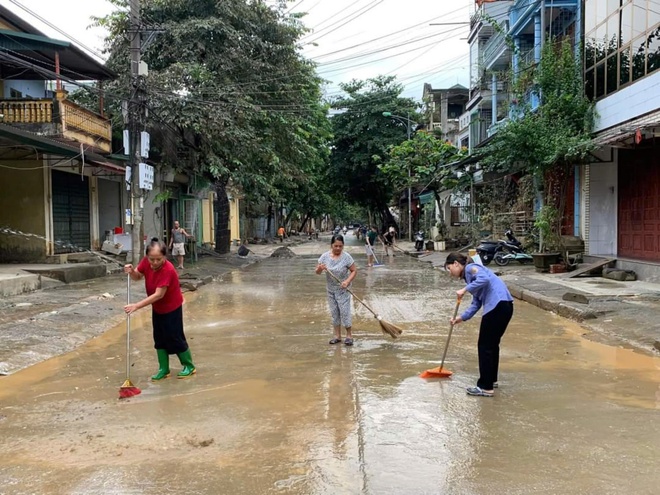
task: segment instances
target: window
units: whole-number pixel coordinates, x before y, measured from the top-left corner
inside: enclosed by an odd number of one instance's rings
[[[15,90],[14,88],[10,88],[10,98],[22,98],[23,96],[22,92]]]
[[[623,86],[639,79],[660,68],[660,0],[586,0],[584,8],[585,44],[584,52],[585,90],[588,97],[598,99],[614,92]]]

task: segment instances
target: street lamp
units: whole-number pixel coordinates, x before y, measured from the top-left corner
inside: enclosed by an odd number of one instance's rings
[[[418,124],[409,118],[409,112],[407,113],[407,117],[404,117],[392,114],[391,112],[384,112],[381,114],[385,117],[391,118],[405,123],[407,131],[407,140],[411,140],[412,128],[413,123],[416,127]],[[408,170],[408,232],[409,240],[413,241],[412,226],[411,194],[411,169],[409,165]]]

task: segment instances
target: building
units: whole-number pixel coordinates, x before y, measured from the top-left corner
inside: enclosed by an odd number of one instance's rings
[[[424,113],[426,118],[424,126],[427,131],[439,133],[442,139],[457,147],[461,146],[458,139],[459,129],[459,118],[464,112],[469,93],[468,89],[463,86],[458,84],[446,89],[433,89],[431,85],[426,82],[423,89],[423,100],[425,107]]]
[[[619,267],[635,270],[641,279],[660,281],[660,271],[657,265],[660,260],[660,144],[660,47],[660,8],[655,0],[626,0],[619,2],[602,2],[594,0],[584,0],[584,71],[586,92],[596,103],[597,118],[595,142],[600,148],[594,155],[594,161],[585,167],[583,187],[587,195],[584,212],[587,227],[585,239],[589,254],[617,258]]]
[[[106,81],[116,77],[106,67],[68,42],[49,38],[4,7],[0,7],[0,165],[0,226],[31,235],[0,234],[0,261],[44,261],[46,257],[83,249],[99,248],[107,231],[122,225],[123,214],[124,166],[109,157],[113,150],[111,122],[99,112],[93,112],[71,101],[63,87],[62,80]]]

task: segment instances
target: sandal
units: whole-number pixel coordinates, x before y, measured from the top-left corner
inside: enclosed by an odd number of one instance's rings
[[[353,344],[353,339],[351,338],[346,338],[344,342],[346,346],[352,346]]]
[[[477,387],[471,387],[466,389],[467,394],[469,395],[476,396],[488,397],[492,397],[494,396],[493,392],[487,392],[480,388],[481,387],[475,386]]]
[[[334,338],[329,341],[329,344],[333,345],[336,344],[341,343],[341,339],[337,338]]]

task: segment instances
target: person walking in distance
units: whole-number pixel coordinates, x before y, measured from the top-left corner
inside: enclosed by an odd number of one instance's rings
[[[159,371],[150,378],[156,382],[166,378],[170,375],[169,354],[177,354],[183,368],[178,374],[177,378],[188,378],[197,372],[192,360],[191,352],[184,333],[182,308],[183,298],[180,287],[178,274],[171,262],[166,259],[167,250],[165,244],[154,237],[146,249],[146,255],[135,268],[130,264],[125,265],[124,271],[129,274],[132,280],[137,281],[144,279],[147,294],[146,298],[134,304],[129,304],[124,307],[125,313],[130,314],[143,307],[152,306],[152,319],[154,346],[157,352]]]
[[[395,256],[393,247],[396,241],[396,233],[393,227],[390,227],[383,235],[383,242],[386,256],[389,256],[389,252],[391,249],[392,256]]]
[[[375,257],[374,254],[374,248],[376,241],[378,237],[376,230],[371,226],[365,235],[365,249],[368,261],[367,266],[370,267],[374,266]]]
[[[192,237],[192,236],[187,233],[185,229],[181,228],[178,220],[174,222],[174,227],[171,232],[169,248],[173,256],[176,256],[178,261],[177,268],[182,270],[184,267],[183,265],[185,253],[185,243],[186,239]]]
[[[331,238],[331,249],[324,253],[319,259],[315,272],[318,276],[325,271],[332,273],[340,282],[336,280],[330,274],[326,273],[327,291],[327,299],[334,331],[334,338],[330,340],[328,344],[336,344],[341,343],[341,324],[345,327],[346,333],[345,346],[353,346],[351,305],[352,299],[349,291],[351,284],[357,273],[354,261],[350,254],[344,252],[344,236],[337,234]]]
[[[500,342],[513,315],[513,298],[504,282],[486,267],[473,263],[472,259],[460,253],[453,252],[448,255],[444,266],[450,273],[452,277],[464,279],[467,284],[464,288],[457,291],[457,296],[461,299],[466,292],[472,293],[472,303],[464,313],[452,320],[452,324],[458,324],[473,317],[483,305],[483,314],[481,322],[478,343],[479,369],[480,375],[476,386],[467,388],[467,394],[475,396],[492,397],[497,386],[499,362]]]

